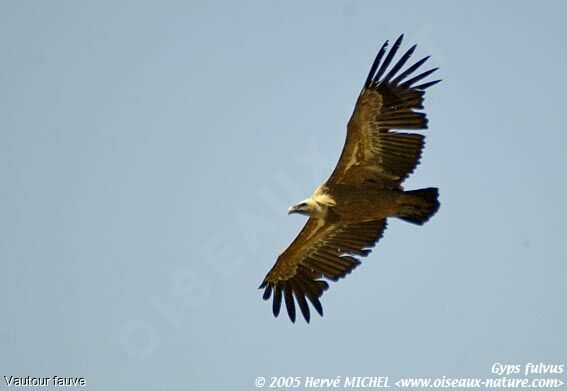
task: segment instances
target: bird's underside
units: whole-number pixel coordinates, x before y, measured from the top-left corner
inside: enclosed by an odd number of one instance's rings
[[[273,294],[273,314],[278,317],[283,300],[290,318],[294,323],[296,316],[296,302],[307,322],[311,319],[308,301],[322,317],[323,313],[320,298],[329,285],[326,280],[336,281],[344,277],[360,264],[360,258],[367,256],[383,234],[389,217],[397,217],[419,225],[425,223],[439,208],[438,191],[435,187],[404,192],[401,184],[419,163],[424,143],[424,136],[413,131],[427,129],[427,118],[421,110],[425,90],[441,80],[419,83],[437,69],[415,74],[428,57],[420,60],[410,66],[404,67],[415,49],[415,44],[394,63],[392,61],[403,39],[401,35],[386,55],[387,41],[381,48],[371,68],[348,124],[345,145],[338,163],[330,178],[315,191],[311,197],[291,207],[288,212],[304,214],[310,217],[303,229],[292,243],[280,256],[260,286],[264,291],[263,299],[268,300]]]

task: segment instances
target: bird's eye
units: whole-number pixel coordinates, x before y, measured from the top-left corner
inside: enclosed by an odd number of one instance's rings
[[[307,205],[304,201],[303,203],[301,203],[300,202],[299,207],[303,207]]]

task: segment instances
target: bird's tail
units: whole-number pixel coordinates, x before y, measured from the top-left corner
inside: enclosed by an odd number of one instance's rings
[[[439,193],[437,188],[426,188],[410,191],[405,191],[398,201],[398,212],[397,217],[414,224],[422,225],[426,222],[436,213],[439,208],[440,204],[438,200]]]

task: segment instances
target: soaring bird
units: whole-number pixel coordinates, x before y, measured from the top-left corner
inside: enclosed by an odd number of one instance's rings
[[[414,170],[419,163],[424,143],[424,136],[413,131],[427,129],[426,113],[421,112],[425,90],[441,80],[421,82],[438,69],[436,68],[414,75],[430,56],[424,58],[402,70],[415,50],[416,44],[410,48],[389,68],[402,42],[402,34],[395,42],[387,54],[388,40],[382,45],[370,69],[347,126],[346,141],[337,165],[329,179],[318,187],[310,197],[290,207],[287,212],[310,216],[307,223],[293,242],[281,253],[259,288],[264,290],[263,297],[266,301],[273,295],[273,314],[278,317],[283,298],[291,321],[295,323],[297,303],[306,321],[310,322],[310,309],[308,301],[322,317],[323,313],[320,297],[329,286],[325,279],[335,281],[344,277],[360,264],[360,258],[367,256],[384,233],[388,218],[395,217],[421,226],[439,209],[438,189],[433,187],[405,192],[401,184]]]

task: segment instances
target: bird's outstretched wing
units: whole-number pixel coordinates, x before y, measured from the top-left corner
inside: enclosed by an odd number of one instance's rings
[[[425,113],[416,111],[423,108],[424,90],[440,81],[436,80],[418,84],[438,68],[431,69],[422,73],[414,74],[429,57],[425,57],[403,70],[406,63],[414,52],[416,45],[412,46],[392,67],[388,69],[402,42],[403,35],[397,39],[386,56],[387,42],[381,47],[371,68],[348,124],[346,141],[339,161],[327,184],[338,183],[358,183],[369,180],[374,181],[384,188],[397,188],[406,177],[413,172],[419,161],[424,143],[424,136],[416,133],[394,132],[399,129],[412,130],[427,129],[427,121]]]
[[[348,275],[360,262],[356,257],[367,256],[370,250],[381,237],[386,227],[386,219],[353,224],[344,224],[328,222],[322,219],[310,218],[302,230],[293,242],[278,258],[275,264],[265,278],[259,288],[265,288],[263,298],[268,301],[273,292],[273,313],[277,317],[280,311],[282,296],[285,301],[288,314],[291,320],[295,322],[295,301],[296,301],[306,321],[310,321],[310,312],[306,298],[322,317],[323,311],[319,299],[328,287],[327,283],[322,277],[335,281]]]

